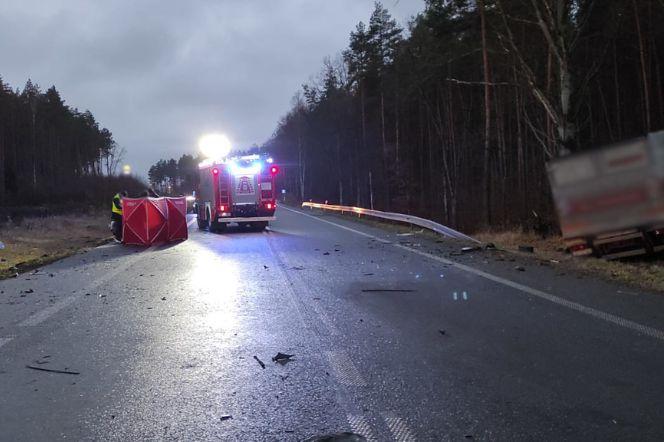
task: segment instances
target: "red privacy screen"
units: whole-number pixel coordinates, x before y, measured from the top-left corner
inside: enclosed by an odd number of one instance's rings
[[[186,212],[186,203],[185,198],[123,198],[123,244],[148,245],[170,241],[187,239]]]
[[[167,208],[167,223],[168,241],[188,240],[188,232],[186,216],[187,210],[186,198],[182,197],[176,198],[166,198]]]

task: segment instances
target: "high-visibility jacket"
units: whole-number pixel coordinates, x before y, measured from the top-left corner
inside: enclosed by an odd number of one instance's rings
[[[112,206],[112,213],[122,216],[123,212],[122,205],[121,195],[118,193],[113,197]]]

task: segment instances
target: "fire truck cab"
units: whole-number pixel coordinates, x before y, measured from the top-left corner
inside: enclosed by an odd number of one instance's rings
[[[257,230],[262,230],[266,228],[269,222],[276,219],[274,215],[276,208],[275,177],[279,171],[279,167],[273,163],[272,158],[256,155],[250,155],[225,159],[221,161],[207,161],[199,165],[200,180],[196,197],[196,210],[199,229],[208,229],[212,231],[223,231],[231,223],[236,223],[241,226],[248,226]]]

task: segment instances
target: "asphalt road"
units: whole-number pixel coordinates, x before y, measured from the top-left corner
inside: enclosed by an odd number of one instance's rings
[[[373,440],[664,440],[664,297],[595,280],[516,258],[496,258],[495,251],[457,255],[459,244],[397,234],[335,216],[279,208],[278,219],[267,232],[232,231],[219,235],[190,229],[190,240],[179,244],[141,249],[110,244],[0,283],[0,440],[295,440],[351,430]],[[279,352],[295,355],[284,365],[270,360]],[[45,372],[26,366],[77,373]]]

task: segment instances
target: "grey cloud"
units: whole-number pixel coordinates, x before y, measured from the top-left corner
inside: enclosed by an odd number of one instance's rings
[[[348,35],[358,21],[367,21],[373,6],[373,0],[194,0],[190,1],[128,0],[99,1],[81,0],[0,0],[0,75],[16,88],[22,86],[28,76],[45,88],[54,83],[71,106],[91,109],[101,123],[112,130],[117,141],[128,150],[127,161],[141,174],[157,159],[194,151],[197,137],[207,131],[226,131],[239,147],[264,142],[271,134],[279,118],[287,111],[292,96],[307,79],[318,72],[325,56],[333,56],[347,46]],[[402,24],[423,8],[423,0],[384,0],[384,4]]]

